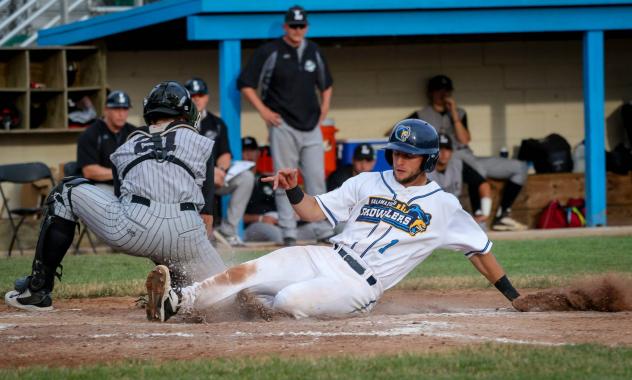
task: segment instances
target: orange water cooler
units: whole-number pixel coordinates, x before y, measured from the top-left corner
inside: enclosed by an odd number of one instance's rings
[[[321,124],[321,129],[323,137],[324,159],[325,177],[327,177],[336,170],[337,162],[337,151],[335,133],[338,131],[335,126],[334,120],[329,118],[324,120]]]

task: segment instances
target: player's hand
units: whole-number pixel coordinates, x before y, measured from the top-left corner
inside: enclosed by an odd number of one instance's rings
[[[215,166],[214,171],[214,183],[216,187],[223,187],[225,183],[225,179],[226,173],[221,169]]]
[[[273,182],[273,189],[275,190],[278,188],[285,190],[287,190],[298,186],[298,169],[285,168],[278,171],[276,175],[267,177],[261,179],[262,182]]]
[[[445,105],[445,106],[450,113],[451,113],[452,118],[457,117],[458,119],[457,106],[455,99],[451,97],[447,97],[444,99]]]
[[[445,105],[450,111],[455,110],[456,110],[457,107],[455,99],[452,97],[447,97],[445,98],[444,99]]]
[[[269,215],[266,215],[262,216],[261,222],[273,225],[277,225],[278,223],[278,222],[277,218],[274,217]]]
[[[268,126],[278,127],[281,123],[281,116],[277,113],[273,111],[266,107],[260,112],[261,119],[262,118]]]
[[[213,216],[208,214],[200,214],[201,217],[204,223],[206,228],[207,236],[209,239],[212,235],[213,223]]]
[[[512,306],[517,310],[521,312],[526,312],[530,310],[529,303],[527,297],[523,296],[520,296],[512,301]]]

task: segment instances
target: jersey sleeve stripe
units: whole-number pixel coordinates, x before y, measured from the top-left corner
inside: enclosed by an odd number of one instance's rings
[[[315,196],[316,201],[317,199],[317,203],[321,208],[321,209],[325,211],[325,215],[327,216],[329,220],[334,226],[338,224],[337,220],[333,214],[322,201],[318,196]]]
[[[483,249],[479,250],[470,251],[466,253],[465,254],[466,257],[471,257],[476,254],[484,254],[488,253],[491,249],[492,243],[489,239]]]

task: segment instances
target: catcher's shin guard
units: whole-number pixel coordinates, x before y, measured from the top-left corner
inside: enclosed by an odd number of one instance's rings
[[[49,292],[53,289],[55,276],[61,279],[61,263],[74,238],[77,223],[55,215],[55,206],[57,202],[72,209],[71,198],[72,188],[82,184],[89,183],[87,179],[75,177],[66,177],[51,192],[47,198],[45,210],[32,267],[32,274],[15,281],[15,290],[19,292],[29,289],[34,292],[42,290]],[[62,192],[66,191],[67,206]],[[60,272],[56,272],[59,266]]]

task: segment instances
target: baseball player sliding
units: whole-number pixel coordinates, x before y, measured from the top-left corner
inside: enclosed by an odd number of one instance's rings
[[[184,286],[204,279],[225,269],[225,265],[208,240],[206,227],[199,213],[212,214],[213,163],[210,157],[214,142],[198,133],[197,126],[197,112],[186,89],[178,82],[163,82],[154,87],[144,102],[144,118],[148,126],[134,132],[110,157],[114,167],[115,188],[120,197],[97,187],[82,177],[66,177],[49,194],[30,275],[17,280],[14,289],[4,296],[7,305],[26,310],[52,310],[52,293],[55,276],[61,278],[61,262],[73,240],[78,219],[110,246],[131,255],[146,257],[169,268],[177,286]]]
[[[234,298],[244,289],[266,308],[300,318],[304,317],[346,315],[371,311],[385,290],[394,286],[437,248],[449,248],[463,252],[479,272],[492,283],[511,301],[520,296],[491,252],[492,243],[471,216],[462,209],[456,197],[440,189],[436,182],[428,180],[426,173],[432,171],[438,158],[439,145],[437,133],[429,123],[415,119],[408,119],[395,124],[386,147],[386,157],[394,170],[363,173],[344,182],[340,188],[322,195],[314,196],[306,194],[297,186],[297,169],[281,169],[275,176],[262,179],[285,191],[294,209],[303,220],[312,221],[327,219],[333,225],[347,221],[342,233],[332,238],[333,246],[299,246],[280,249],[260,258],[241,264],[193,285],[179,289],[171,287],[169,269],[159,265],[148,275],[147,288],[149,294],[148,317],[154,320],[164,321],[179,311],[201,310]]]

